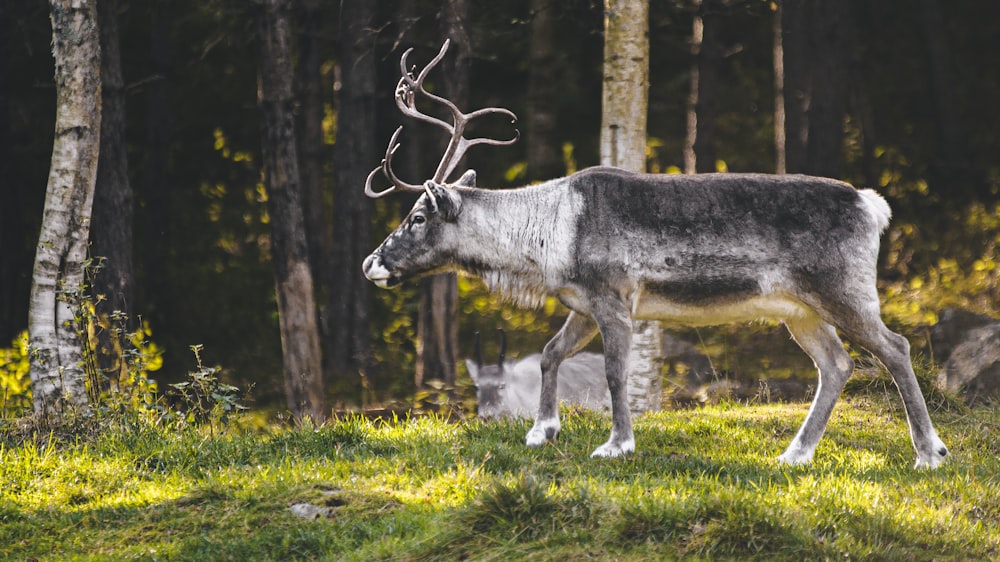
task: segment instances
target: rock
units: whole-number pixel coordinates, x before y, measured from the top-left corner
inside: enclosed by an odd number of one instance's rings
[[[326,518],[331,517],[334,511],[334,507],[323,507],[305,502],[297,503],[290,506],[289,510],[292,514],[304,519],[310,520],[314,520],[322,517]]]
[[[961,396],[971,403],[989,401],[1000,398],[1000,322],[994,320],[992,323],[965,331],[963,340],[949,352],[937,379],[938,385]]]
[[[994,318],[960,309],[948,308],[940,313],[938,322],[930,331],[931,355],[936,362],[943,364],[948,360],[953,350],[965,341],[972,330],[998,322]]]

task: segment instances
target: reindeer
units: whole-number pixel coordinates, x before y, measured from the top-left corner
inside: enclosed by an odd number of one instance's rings
[[[580,350],[600,331],[613,413],[609,440],[592,451],[592,457],[615,457],[633,452],[635,443],[626,393],[626,371],[633,319],[655,319],[679,325],[702,326],[769,318],[780,320],[818,368],[819,384],[806,418],[778,462],[792,465],[809,464],[853,364],[836,330],[869,351],[888,369],[902,397],[918,467],[936,468],[949,453],[932,424],[910,362],[908,340],[886,328],[881,318],[875,275],[880,238],[892,214],[886,201],[871,189],[858,190],[842,181],[801,175],[734,174],[651,175],[598,166],[543,183],[510,190],[478,189],[471,169],[452,182],[447,181],[466,149],[477,144],[507,145],[516,141],[463,137],[468,121],[486,114],[515,115],[503,108],[487,108],[465,114],[449,101],[424,90],[424,80],[448,49],[447,40],[435,58],[416,76],[406,70],[408,51],[401,56],[401,77],[395,92],[396,104],[405,115],[433,124],[451,133],[451,141],[433,177],[420,185],[405,184],[390,168],[402,127],[393,134],[381,165],[368,175],[364,192],[374,198],[400,191],[422,194],[402,222],[362,264],[365,276],[380,287],[394,287],[407,280],[446,270],[459,270],[481,277],[490,289],[523,306],[539,306],[547,296],[555,297],[571,311],[560,331],[544,346],[539,406],[525,443],[534,448],[556,439],[561,428],[557,404],[557,371],[563,360]],[[415,104],[418,95],[448,109],[452,123],[419,112]],[[372,191],[372,180],[380,170],[393,185],[380,192]]]
[[[530,417],[537,411],[541,384],[541,354],[536,353],[516,361],[506,359],[506,338],[503,330],[499,330],[501,340],[499,357],[497,365],[484,365],[478,333],[476,334],[475,361],[467,358],[466,366],[477,389],[477,413],[480,418],[493,419],[505,417],[524,418]],[[605,374],[604,356],[594,353],[582,352],[569,358],[559,366],[557,381],[557,401],[594,410],[608,410],[611,404]]]

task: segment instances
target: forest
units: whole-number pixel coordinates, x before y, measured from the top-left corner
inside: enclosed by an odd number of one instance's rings
[[[126,334],[117,356],[143,353],[143,368],[161,389],[206,366],[218,366],[221,379],[240,389],[256,408],[281,410],[286,402],[281,319],[275,255],[299,254],[314,279],[309,292],[321,355],[321,391],[328,408],[342,409],[409,401],[463,383],[461,359],[472,356],[477,333],[489,358],[497,355],[496,329],[504,328],[512,355],[538,353],[567,312],[552,299],[538,310],[522,310],[490,296],[479,281],[459,275],[449,297],[428,281],[382,292],[363,278],[360,261],[400,222],[414,198],[403,196],[373,200],[364,196],[364,177],[382,160],[385,144],[399,124],[405,125],[396,171],[413,183],[430,177],[445,140],[438,130],[407,121],[392,102],[403,52],[411,48],[410,62],[422,67],[450,37],[453,50],[427,81],[467,111],[485,106],[507,107],[518,116],[519,141],[511,146],[474,148],[463,166],[477,170],[479,186],[502,189],[558,177],[599,163],[605,4],[598,0],[297,0],[277,16],[286,24],[292,77],[275,88],[269,76],[281,59],[267,2],[260,0],[98,0],[104,104],[100,154],[115,161],[98,172],[86,280],[79,290],[96,319],[87,336],[101,354],[101,334],[116,325]],[[879,191],[893,208],[893,221],[882,239],[879,286],[886,322],[923,348],[928,329],[949,306],[994,316],[1000,313],[1000,160],[1000,67],[991,61],[1000,50],[1000,4],[980,1],[650,0],[646,170],[655,173],[751,172],[804,173],[836,178]],[[5,413],[27,386],[25,332],[55,130],[56,90],[49,2],[19,0],[0,4],[0,349]],[[273,120],[284,113],[293,116],[277,146],[292,147],[299,178],[292,194],[269,188]],[[757,327],[741,326],[728,331],[688,334],[697,342],[753,349]],[[474,133],[508,139],[508,121],[485,120]],[[280,227],[293,219],[305,225],[304,243],[284,238]],[[103,377],[122,370],[98,357]]]

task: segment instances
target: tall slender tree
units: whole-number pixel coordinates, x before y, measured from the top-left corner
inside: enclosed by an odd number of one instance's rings
[[[826,2],[819,0],[780,0],[781,46],[781,74],[784,83],[778,88],[783,94],[784,128],[784,162],[786,171],[833,177],[840,176],[847,95],[846,87],[849,65],[848,41],[851,33],[849,7],[848,2]]]
[[[782,22],[783,2],[779,0],[774,4],[774,12],[772,24],[772,43],[774,98],[774,134],[775,156],[775,173],[780,174],[786,173],[786,123],[784,61],[784,49],[782,31]]]
[[[843,157],[844,121],[847,104],[847,94],[849,47],[851,24],[848,2],[831,2],[816,0],[813,6],[811,38],[813,42],[810,65],[812,69],[811,92],[808,113],[808,147],[806,153],[806,173],[835,178],[840,176]]]
[[[784,124],[785,130],[783,134],[785,144],[784,148],[785,172],[804,172],[807,166],[806,159],[809,134],[808,114],[811,92],[811,66],[809,62],[812,4],[812,0],[780,0],[780,12],[782,67],[783,85],[780,89],[783,94]]]
[[[953,69],[951,49],[943,16],[938,0],[921,0],[919,7],[922,33],[929,72],[928,77],[934,110],[934,124],[940,139],[941,150],[934,160],[939,161],[937,175],[941,178],[946,178],[953,194],[966,197],[988,196],[987,184],[974,169],[974,161],[969,146],[968,137],[957,99],[955,73]]]
[[[93,280],[94,308],[98,321],[96,359],[104,378],[113,383],[117,381],[123,366],[120,360],[123,356],[116,347],[115,329],[129,327],[133,303],[133,276],[132,265],[133,193],[129,182],[126,143],[125,95],[119,47],[118,0],[101,0],[98,4],[98,19],[100,31],[102,99],[102,116],[99,157],[91,233],[91,256],[102,259],[103,263]],[[121,320],[116,319],[116,312],[124,315]]]
[[[646,127],[649,77],[648,2],[644,0],[605,0],[604,82],[600,144],[601,164],[618,167],[637,172],[644,172],[646,167]],[[632,341],[628,362],[628,390],[630,409],[634,412],[659,409],[662,389],[660,366],[662,351],[661,329],[658,322],[636,321],[633,325]]]
[[[75,309],[66,295],[83,290],[85,262],[98,163],[101,119],[100,44],[95,0],[51,0],[52,46],[55,61],[56,111],[55,134],[41,229],[33,272],[29,317],[30,372],[35,412],[39,415],[59,414],[66,406],[87,409],[89,404]]]
[[[724,0],[698,0],[698,10],[693,19],[691,49],[693,58],[690,76],[690,91],[687,104],[687,133],[684,149],[685,173],[699,173],[714,172],[716,167],[715,130],[720,67],[722,63],[722,21],[724,13]]]
[[[145,234],[143,244],[145,250],[141,259],[144,282],[136,290],[157,297],[142,299],[147,304],[152,302],[163,303],[158,307],[144,308],[144,312],[151,313],[157,325],[175,325],[171,320],[174,311],[164,302],[171,293],[164,265],[168,263],[170,232],[169,211],[172,205],[171,135],[172,112],[170,103],[172,74],[171,39],[170,32],[176,3],[166,0],[151,0],[149,16],[150,20],[149,49],[151,78],[146,86],[146,134],[142,158],[145,177],[140,185],[144,204],[138,209]]]
[[[5,287],[0,293],[0,345],[7,345],[14,336],[17,329],[23,326],[24,314],[18,311],[18,301],[24,299],[13,288],[17,286],[16,281],[19,272],[18,261],[19,253],[11,250],[20,246],[19,242],[25,229],[21,223],[20,215],[19,192],[10,181],[0,182],[0,198],[4,203],[0,208],[0,248],[11,249],[0,253],[0,287]],[[12,146],[10,136],[9,104],[10,70],[9,57],[6,53],[10,52],[10,8],[7,3],[0,3],[0,47],[4,54],[0,56],[0,178],[11,178]]]
[[[264,0],[258,20],[259,54],[259,104],[262,115],[262,152],[271,228],[271,252],[275,275],[287,402],[290,409],[297,418],[308,417],[318,423],[325,420],[324,393],[313,281],[310,267],[301,199],[297,145],[295,133],[292,52],[290,25],[291,0]]]
[[[370,250],[372,204],[364,194],[363,187],[372,162],[377,162],[375,110],[376,96],[374,2],[351,0],[340,4],[340,50],[341,82],[337,110],[337,131],[334,150],[335,184],[334,207],[334,261],[337,274],[329,308],[333,325],[331,369],[339,376],[360,372],[374,377],[370,370],[371,350],[369,330],[370,284],[362,275],[360,264]]]
[[[559,37],[556,25],[556,3],[551,0],[531,0],[531,48],[529,59],[528,105],[525,140],[527,144],[527,176],[530,181],[542,181],[558,177],[566,172],[557,138],[557,106],[561,80],[552,76],[559,71],[558,54]]]
[[[314,281],[317,303],[320,303],[319,324],[323,342],[329,341],[330,319],[326,309],[335,276],[332,262],[329,258],[333,252],[333,234],[325,192],[327,184],[323,168],[328,157],[322,126],[324,115],[324,93],[322,82],[321,26],[325,16],[321,0],[298,0],[297,5],[297,24],[299,41],[297,73],[299,98],[298,125],[298,143],[300,162],[301,191],[310,264]]]

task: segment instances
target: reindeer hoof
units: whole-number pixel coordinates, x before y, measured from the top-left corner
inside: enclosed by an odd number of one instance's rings
[[[542,420],[536,421],[534,426],[528,432],[526,438],[526,443],[528,447],[538,447],[550,441],[555,441],[558,436],[560,429],[560,423],[558,419],[552,420]]]
[[[938,438],[932,451],[928,454],[919,454],[914,468],[923,469],[935,469],[941,465],[945,460],[949,453],[947,447]]]
[[[614,442],[610,441],[596,448],[590,457],[594,458],[610,458],[619,457],[634,452],[635,448],[635,444],[633,439],[629,439],[621,442]]]
[[[812,460],[812,455],[797,455],[787,451],[786,452],[778,456],[777,460],[781,464],[789,466],[801,466],[810,464]]]

